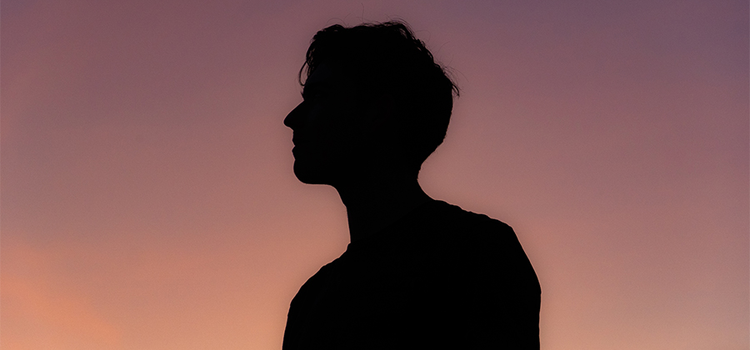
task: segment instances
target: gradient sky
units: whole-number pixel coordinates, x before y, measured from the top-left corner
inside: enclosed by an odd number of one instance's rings
[[[748,1],[414,1],[56,0],[3,0],[1,10],[1,263],[0,344],[3,349],[280,349],[288,304],[303,282],[323,265],[340,255],[348,242],[345,209],[332,188],[299,184],[292,173],[291,134],[281,120],[301,100],[297,74],[312,35],[324,26],[403,18],[449,70],[462,89],[445,143],[426,163],[419,178],[429,195],[506,222],[515,228],[542,282],[541,339],[544,350],[745,350],[749,348],[748,97]]]

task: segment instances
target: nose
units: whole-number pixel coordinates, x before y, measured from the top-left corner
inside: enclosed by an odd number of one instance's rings
[[[284,124],[288,127],[294,129],[300,126],[303,120],[304,114],[304,101],[296,107],[286,116],[284,120]]]

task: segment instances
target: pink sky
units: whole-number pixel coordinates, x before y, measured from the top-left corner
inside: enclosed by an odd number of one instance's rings
[[[312,35],[327,25],[405,19],[441,62],[449,66],[462,91],[446,141],[425,164],[420,180],[429,195],[513,225],[542,283],[541,339],[544,350],[706,350],[742,350],[750,348],[748,181],[748,1],[370,1],[184,1],[4,0],[2,4],[1,165],[0,345],[4,349],[280,349],[288,304],[301,284],[321,266],[342,254],[348,241],[344,207],[331,187],[301,185],[292,175],[291,134],[281,120],[300,100],[297,74]]]

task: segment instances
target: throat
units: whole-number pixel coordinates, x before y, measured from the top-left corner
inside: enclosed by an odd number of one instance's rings
[[[347,209],[347,216],[351,242],[361,241],[376,234],[405,216],[418,207],[427,202],[432,200],[421,188],[416,180],[410,183],[397,186],[391,185],[386,187],[372,186],[360,189],[356,192],[348,192],[337,189]]]

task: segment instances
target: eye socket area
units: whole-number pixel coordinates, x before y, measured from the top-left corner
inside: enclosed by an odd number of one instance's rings
[[[323,100],[330,95],[330,89],[324,87],[317,84],[312,86],[306,85],[303,90],[301,95],[305,102],[314,102]]]

